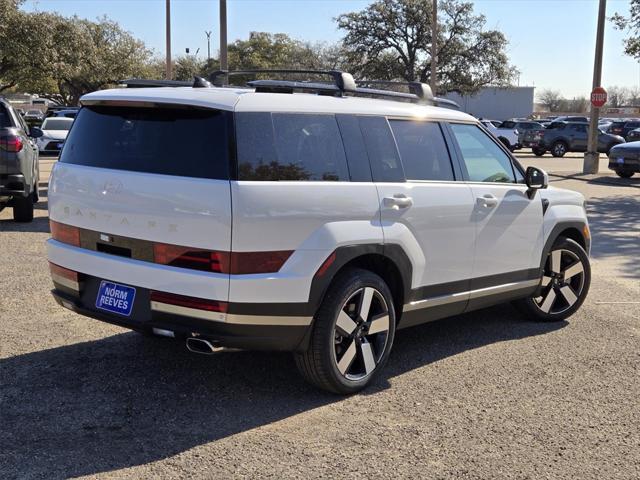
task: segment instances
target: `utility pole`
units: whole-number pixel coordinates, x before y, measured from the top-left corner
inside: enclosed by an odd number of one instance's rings
[[[166,66],[165,75],[167,80],[172,80],[171,43],[171,27],[170,0],[166,0]]]
[[[588,174],[595,174],[599,172],[598,136],[599,135],[598,124],[599,114],[600,108],[595,107],[592,102],[591,111],[587,153],[584,154],[583,173]],[[606,0],[599,0],[599,5],[597,29],[594,67],[593,80],[593,89],[600,87],[602,72],[603,46],[604,38],[604,30],[606,15]]]
[[[207,39],[207,58],[208,64],[210,61],[210,38],[212,31],[205,31],[205,32]]]
[[[437,34],[438,30],[437,7],[437,0],[432,0],[433,5],[432,8],[432,35],[431,58],[431,66],[430,87],[432,92],[435,97],[436,91],[437,86],[436,82],[437,72]]]
[[[228,70],[227,47],[227,15],[226,0],[219,0],[220,20],[220,70]]]

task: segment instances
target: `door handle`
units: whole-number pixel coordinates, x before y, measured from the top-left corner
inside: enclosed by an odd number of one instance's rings
[[[406,195],[402,194],[396,194],[391,197],[384,197],[384,205],[393,209],[398,210],[402,208],[407,208],[413,205],[413,201],[411,197],[407,197]]]
[[[486,194],[481,197],[477,197],[476,199],[476,203],[480,206],[486,208],[491,208],[495,207],[498,203],[498,200],[494,195],[490,194]]]

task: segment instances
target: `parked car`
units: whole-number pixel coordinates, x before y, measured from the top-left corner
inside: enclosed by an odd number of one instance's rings
[[[41,111],[36,109],[32,109],[27,111],[24,116],[24,119],[29,122],[40,122],[44,119],[44,115]]]
[[[618,145],[612,148],[608,154],[609,160],[608,168],[614,171],[619,176],[623,178],[630,178],[636,173],[640,173],[640,142],[630,142],[624,144]]]
[[[45,154],[52,154],[56,155],[60,153],[62,146],[73,123],[73,118],[59,117],[49,117],[45,119],[40,128],[43,134],[38,138],[37,143],[40,153]]]
[[[482,120],[481,122],[493,136],[502,142],[505,147],[512,151],[520,148],[519,139],[519,133],[517,129],[511,128],[500,128],[496,127],[494,122],[489,120]]]
[[[609,133],[615,134],[620,136],[628,140],[628,136],[630,132],[640,127],[640,120],[626,120],[622,121],[617,121],[612,123],[609,128]]]
[[[15,112],[9,102],[0,99],[0,211],[7,207],[13,207],[13,219],[18,222],[29,222],[33,220],[34,204],[38,202],[39,158],[34,140],[29,136],[30,130],[20,115]]]
[[[292,351],[299,370],[311,384],[343,395],[363,389],[380,372],[391,352],[395,330],[511,300],[537,321],[563,321],[581,307],[590,285],[590,238],[582,194],[549,187],[547,174],[533,166],[526,169],[473,116],[434,106],[426,84],[402,102],[380,99],[377,91],[359,88],[349,74],[332,72],[334,83],[303,83],[276,79],[251,81],[250,88],[214,87],[198,78],[192,88],[145,88],[98,91],[81,97],[82,107],[50,178],[49,203],[52,236],[47,246],[56,302],[80,314],[143,332],[181,339],[191,351],[208,354],[225,347]]]
[[[514,129],[518,131],[518,139],[517,144],[522,147],[523,145],[525,133],[530,130],[538,130],[544,128],[543,125],[538,122],[531,121],[525,120],[508,120],[501,123],[501,128]]]
[[[590,120],[589,117],[583,116],[558,116],[553,119],[553,121],[575,122],[580,122],[589,123]]]
[[[554,157],[562,157],[568,152],[583,152],[587,151],[589,125],[587,123],[573,122],[553,122],[554,127],[541,130],[533,131],[533,137],[530,141],[530,145],[535,156],[542,156],[546,151],[550,151]],[[608,153],[612,147],[626,141],[622,137],[605,133],[599,129],[598,144],[598,151],[602,153]]]
[[[640,141],[640,128],[635,128],[637,129],[632,130],[628,133],[626,138],[627,142],[631,142]]]
[[[52,112],[51,115],[46,115],[49,117],[54,117],[75,118],[79,110],[75,109],[68,109],[66,110],[57,110]]]

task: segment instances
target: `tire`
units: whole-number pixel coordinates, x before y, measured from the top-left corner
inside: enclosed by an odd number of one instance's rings
[[[636,172],[634,172],[627,170],[616,170],[615,172],[619,177],[624,178],[631,178],[634,174]]]
[[[392,295],[386,283],[377,275],[367,270],[359,269],[348,269],[334,280],[314,318],[314,323],[308,350],[301,353],[294,353],[294,359],[299,370],[306,380],[317,387],[338,394],[352,394],[366,387],[377,375],[387,362],[393,343],[395,331],[395,313]]]
[[[551,147],[551,153],[553,157],[559,158],[564,156],[568,150],[568,147],[566,143],[562,141],[559,141],[554,143]]]
[[[32,195],[28,195],[27,197],[15,197],[13,200],[13,217],[16,222],[26,223],[32,221],[34,216],[34,204]]]
[[[504,137],[499,137],[500,142],[508,149],[511,151],[512,147],[509,141]]]
[[[544,155],[546,151],[547,150],[537,148],[533,148],[532,151],[534,155],[540,157]]]
[[[591,278],[589,259],[583,248],[575,241],[561,236],[553,245],[546,260],[540,289],[535,296],[515,302],[517,307],[533,320],[550,322],[564,320],[572,315],[579,309],[588,294]]]

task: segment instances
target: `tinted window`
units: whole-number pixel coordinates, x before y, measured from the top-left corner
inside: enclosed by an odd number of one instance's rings
[[[501,128],[512,129],[516,127],[516,123],[512,121],[506,121],[502,123],[499,128]]]
[[[0,128],[7,128],[12,126],[12,123],[10,115],[7,109],[1,104],[0,105]]]
[[[386,118],[380,117],[359,117],[360,128],[364,139],[371,166],[373,180],[377,182],[404,182],[405,178],[402,166],[399,160],[397,148]]]
[[[632,128],[634,129],[640,127],[640,122],[629,122],[624,126],[627,128]]]
[[[439,125],[435,123],[413,121],[391,120],[390,123],[400,155],[406,179],[419,180],[454,180],[454,175],[448,151]]]
[[[111,107],[85,107],[80,111],[68,136],[60,158],[62,162],[105,168],[190,177],[228,179],[228,113],[208,109]]]
[[[43,130],[53,130],[64,131],[69,130],[72,124],[73,123],[71,119],[59,118],[48,118],[43,122],[42,127]]]
[[[238,179],[243,180],[275,181],[282,180],[305,180],[348,181],[349,177],[344,149],[335,116],[331,115],[322,115],[267,113],[240,113],[236,117],[238,164]]]
[[[354,115],[349,115],[340,114],[336,115],[342,138],[347,159],[350,177],[351,181],[360,182],[372,182],[372,177],[371,170],[364,140],[359,126],[358,117]]]
[[[475,125],[455,124],[451,124],[451,128],[460,148],[470,181],[485,182],[514,182],[514,175],[510,159],[504,151],[493,142],[491,138]]]

